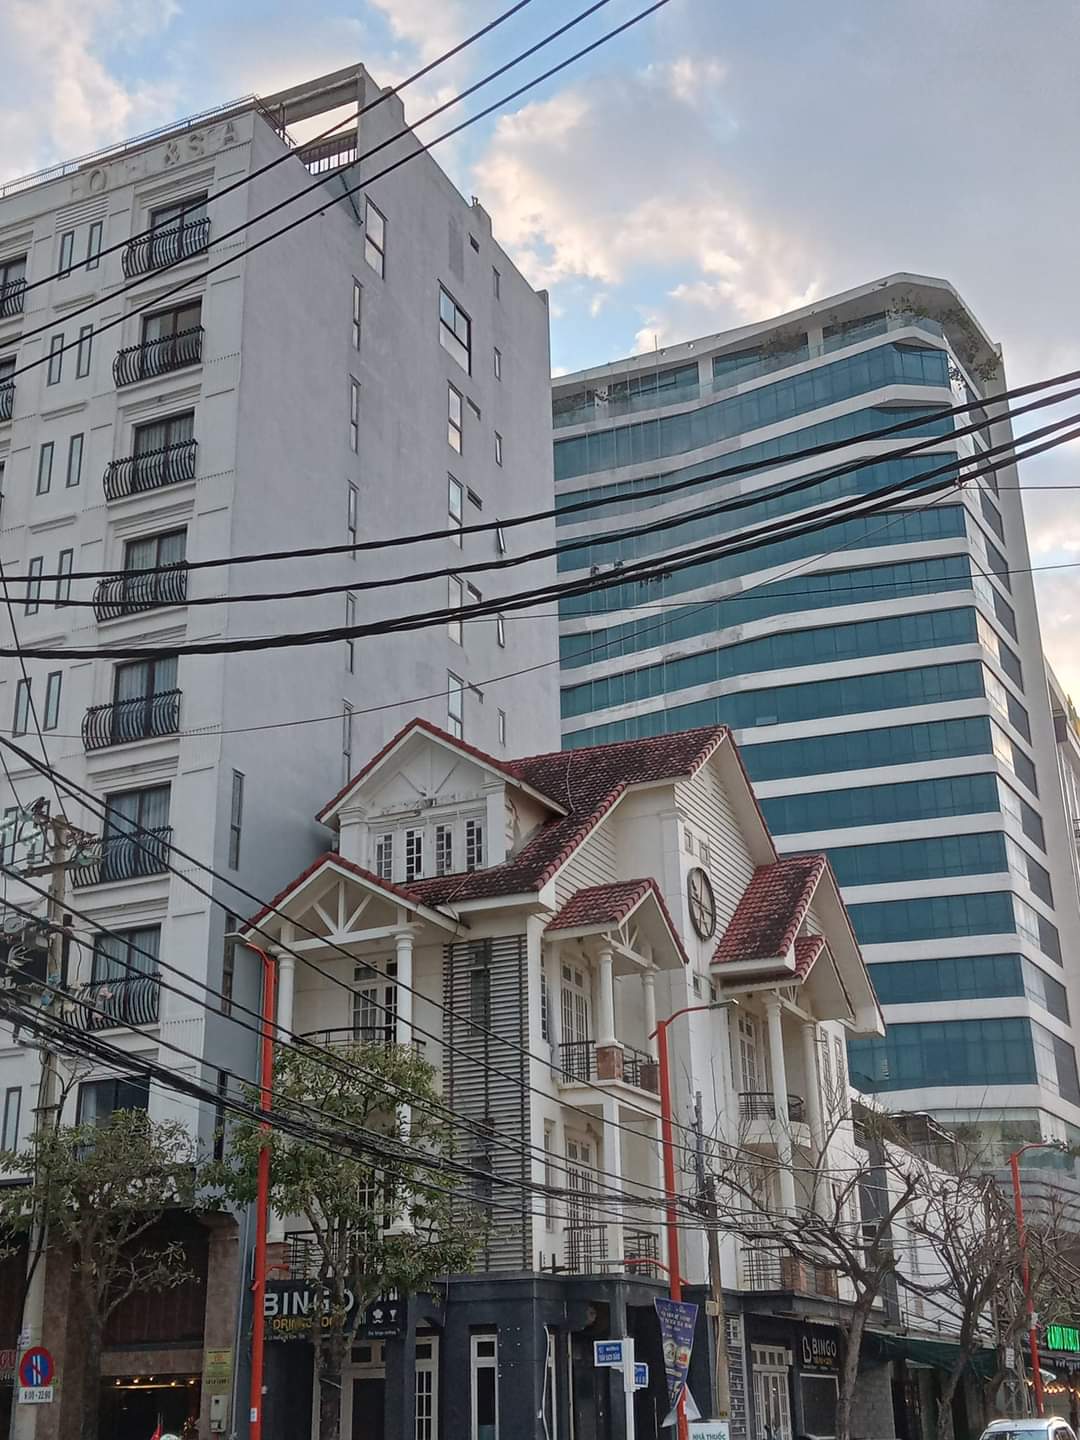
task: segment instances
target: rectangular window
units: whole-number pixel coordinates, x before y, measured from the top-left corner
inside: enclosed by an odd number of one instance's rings
[[[4,1100],[2,1133],[0,1133],[0,1151],[16,1151],[19,1142],[21,1099],[21,1087],[10,1087],[6,1089]]]
[[[381,278],[385,276],[386,226],[385,218],[369,199],[365,199],[365,233],[364,254],[366,262]]]
[[[423,875],[423,830],[409,829],[405,831],[405,877],[406,881],[417,879]]]
[[[102,246],[103,222],[95,221],[89,226],[86,270],[92,270],[98,268],[100,261],[100,255]]]
[[[234,870],[239,867],[243,812],[244,775],[235,769],[232,774],[228,857],[228,866]]]
[[[494,432],[494,451],[495,461],[497,465],[502,466],[503,462],[503,438],[499,432]]]
[[[496,524],[495,529],[495,534],[496,550],[499,555],[505,555],[507,552],[507,546],[504,527],[500,524]]]
[[[50,672],[47,677],[47,681],[43,725],[45,731],[55,730],[59,722],[59,716],[61,692],[62,672]]]
[[[59,333],[51,337],[50,341],[49,356],[47,371],[47,385],[51,386],[59,383],[62,377],[63,349],[64,341],[63,334]]]
[[[353,721],[354,711],[352,705],[346,700],[343,705],[342,733],[343,783],[347,783],[351,779],[353,768],[352,762],[353,746]]]
[[[362,312],[362,299],[363,287],[354,277],[353,282],[352,305],[352,344],[354,349],[359,351],[361,346]]]
[[[435,834],[435,873],[440,876],[453,873],[453,831],[451,825],[436,825]]]
[[[350,377],[350,426],[349,431],[350,447],[353,453],[358,453],[360,385],[356,378]]]
[[[463,644],[463,627],[460,611],[464,601],[464,585],[460,578],[452,575],[448,577],[448,611],[459,612],[450,616],[447,623],[447,632],[450,639],[455,643],[459,645]]]
[[[220,992],[220,1012],[228,1017],[232,1012],[235,979],[236,953],[241,941],[235,936],[241,925],[240,917],[227,912],[225,919],[225,932],[223,944],[222,973]]]
[[[94,328],[91,323],[80,327],[77,347],[76,370],[76,378],[84,378],[90,373]]]
[[[36,491],[38,495],[48,493],[51,487],[52,474],[54,457],[54,441],[42,442],[39,452],[39,461],[37,469]]]
[[[72,266],[75,234],[74,229],[61,234],[58,271],[60,277],[65,277],[70,274]]]
[[[501,299],[501,276],[499,270],[493,266],[493,294],[496,299]]]
[[[64,606],[70,603],[71,585],[70,577],[73,566],[73,550],[69,548],[60,551],[58,557],[55,602],[56,606]]]
[[[463,538],[461,532],[463,525],[463,485],[453,476],[448,474],[448,517],[450,529],[456,532],[455,541],[459,548],[463,545]]]
[[[351,482],[347,482],[347,531],[350,543],[354,548],[357,542],[359,493],[357,485]],[[351,555],[355,558],[355,547]]]
[[[447,436],[450,447],[458,454],[463,454],[463,423],[462,396],[451,384],[448,388],[448,427]]]
[[[469,606],[478,605],[482,602],[482,596],[480,591],[473,584],[466,584],[466,598]]]
[[[84,445],[84,435],[80,433],[70,436],[66,472],[66,488],[74,488],[80,484]]]
[[[386,833],[377,838],[375,848],[375,873],[381,880],[393,880],[393,863],[394,837],[392,833]]]
[[[173,201],[163,206],[151,209],[149,213],[149,228],[154,231],[178,228],[186,229],[197,225],[206,219],[208,198],[206,192],[187,196],[181,200]]]
[[[500,614],[496,616],[496,633],[497,645],[501,648],[505,648],[506,642],[505,617]]]
[[[345,595],[345,627],[350,628],[356,626],[357,614],[356,608],[357,600],[356,595],[350,592]],[[345,638],[346,656],[346,667],[349,674],[355,673],[355,641],[350,635]]]
[[[471,321],[453,298],[444,288],[440,287],[439,306],[439,339],[442,346],[461,366],[467,373],[471,373]]]
[[[157,342],[161,342],[199,330],[201,323],[201,298],[180,303],[170,308],[145,316],[142,325],[142,341],[144,346]],[[201,347],[168,346],[162,345],[159,354],[172,356],[173,364],[168,368],[177,368],[181,365],[197,363],[201,360]],[[161,373],[155,369],[149,369],[148,374]]]
[[[113,1113],[123,1110],[147,1112],[149,1096],[149,1080],[141,1077],[119,1077],[99,1081],[82,1083],[79,1088],[76,1119],[78,1125],[102,1127],[108,1124]]]
[[[484,861],[484,832],[483,821],[479,819],[468,819],[465,825],[465,864],[466,870],[471,871],[483,867]]]
[[[500,349],[494,346],[493,353],[493,363],[494,375],[496,379],[501,381],[502,377],[502,357]]]
[[[13,735],[18,736],[26,734],[29,725],[31,696],[30,691],[30,680],[20,677],[16,685],[14,710],[12,731]]]
[[[464,682],[452,672],[447,673],[447,704],[448,730],[450,734],[459,739],[463,737]]]
[[[498,1388],[497,1365],[497,1337],[492,1335],[473,1334],[471,1338],[471,1422],[470,1440],[498,1440]]]
[[[497,713],[498,735],[498,740],[501,745],[505,746],[507,739],[507,719],[505,710],[499,709]]]
[[[34,557],[29,560],[28,567],[28,583],[25,607],[26,615],[36,614],[39,610],[41,598],[41,582],[40,577],[43,572],[43,557]]]

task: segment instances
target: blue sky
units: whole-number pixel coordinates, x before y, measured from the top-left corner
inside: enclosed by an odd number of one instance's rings
[[[901,0],[898,5],[852,0],[672,0],[659,14],[438,153],[464,194],[477,194],[491,213],[497,233],[532,280],[551,292],[553,364],[562,371],[737,325],[901,269],[950,278],[1005,350],[1008,380],[1015,385],[1080,366],[1080,191],[1074,169],[1080,141],[1080,91],[1073,74],[1080,43],[1080,8],[1066,0]],[[0,132],[6,136],[1,174],[19,174],[252,91],[262,93],[362,59],[379,80],[395,81],[492,17],[500,0],[309,0],[303,7],[269,0],[5,0],[0,72]],[[1078,484],[1080,442],[1024,467],[1033,565],[1080,561],[1080,491],[1040,488]],[[406,108],[411,119],[583,8],[586,0],[535,0],[494,34],[423,82]],[[1051,659],[1080,700],[1080,567],[1038,575],[1042,624]],[[611,0],[596,16],[470,103],[475,109],[640,9],[646,0]]]

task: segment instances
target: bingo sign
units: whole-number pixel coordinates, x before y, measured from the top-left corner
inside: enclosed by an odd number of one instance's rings
[[[19,1392],[18,1397],[19,1403],[30,1404],[52,1403],[53,1399],[53,1382],[55,1374],[55,1365],[51,1353],[43,1347],[35,1346],[25,1351],[19,1360],[18,1371]]]

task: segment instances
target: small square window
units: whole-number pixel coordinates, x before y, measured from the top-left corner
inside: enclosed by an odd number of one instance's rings
[[[448,429],[447,436],[450,447],[458,454],[463,453],[463,419],[462,396],[451,384],[448,388]]]
[[[364,254],[367,264],[382,278],[385,274],[386,224],[385,218],[369,199],[365,201],[365,229]]]
[[[74,488],[80,484],[84,442],[84,435],[81,433],[70,436],[67,460],[66,479],[66,488]]]
[[[467,373],[471,373],[471,321],[454,299],[444,288],[440,287],[439,302],[439,339],[442,346]]]
[[[64,342],[63,333],[52,336],[50,340],[49,357],[47,369],[47,385],[51,386],[59,383],[62,378],[63,350]]]
[[[494,446],[495,461],[498,466],[503,466],[503,438],[499,432],[494,432]]]
[[[493,366],[495,378],[501,381],[502,375],[502,355],[499,347],[493,347]]]

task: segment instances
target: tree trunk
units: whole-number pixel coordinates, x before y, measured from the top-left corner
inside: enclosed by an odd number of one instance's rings
[[[98,1440],[101,1391],[101,1360],[103,1332],[103,1325],[95,1307],[84,1304],[81,1356],[83,1366],[81,1392],[80,1440]]]
[[[319,1336],[319,1440],[339,1440],[341,1424],[342,1376],[344,1353],[344,1338],[341,1324],[340,1320]]]
[[[847,1333],[837,1401],[836,1440],[850,1440],[851,1430],[851,1412],[855,1387],[858,1379],[862,1338],[869,1312],[874,1300],[874,1291],[868,1290],[858,1296],[853,1309]]]
[[[938,1410],[936,1422],[936,1430],[937,1440],[949,1440],[952,1434],[951,1413],[952,1402],[968,1362],[967,1352],[962,1351],[961,1355],[942,1386],[938,1402]]]

